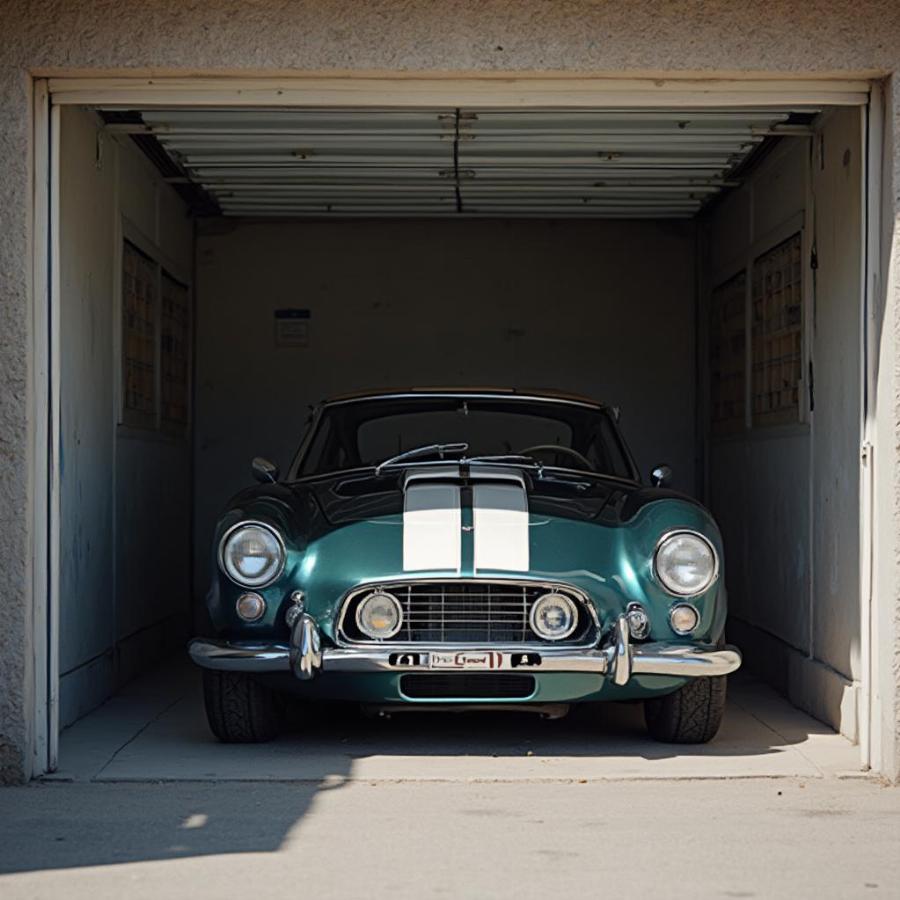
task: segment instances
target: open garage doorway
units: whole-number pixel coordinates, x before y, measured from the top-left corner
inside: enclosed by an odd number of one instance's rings
[[[724,531],[732,639],[743,648],[746,668],[761,673],[797,704],[855,741],[864,738],[868,657],[864,593],[864,485],[860,465],[866,374],[863,347],[867,173],[866,90],[821,82],[813,91],[733,88],[652,99],[635,93],[579,100],[543,93],[526,102],[444,86],[441,98],[387,92],[363,101],[261,90],[257,96],[201,84],[119,86],[61,81],[49,88],[53,100],[51,218],[56,235],[52,284],[58,472],[50,503],[58,540],[51,570],[48,692],[43,713],[52,768],[54,736],[167,654],[180,652],[192,630],[192,611],[207,588],[212,528],[219,505],[249,482],[249,458],[262,453],[286,466],[302,434],[309,404],[349,391],[430,385],[547,388],[597,397],[621,409],[622,424],[643,473],[662,461],[674,467],[676,488],[708,503]]]

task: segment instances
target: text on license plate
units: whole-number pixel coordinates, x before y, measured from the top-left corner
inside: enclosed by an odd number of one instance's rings
[[[503,653],[491,651],[461,651],[457,652],[431,652],[429,659],[430,669],[455,669],[484,670],[499,669],[503,667]]]

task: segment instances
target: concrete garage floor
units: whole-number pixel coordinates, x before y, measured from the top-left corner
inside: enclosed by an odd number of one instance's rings
[[[0,790],[0,897],[80,900],[230,897],[264,894],[266,898],[516,898],[579,897],[800,898],[897,897],[900,880],[900,793],[856,772],[857,749],[750,679],[735,678],[724,730],[716,742],[703,748],[671,748],[647,741],[636,707],[607,707],[603,717],[580,714],[555,722],[522,715],[411,715],[386,721],[364,720],[352,707],[322,706],[301,735],[298,731],[270,745],[231,748],[214,743],[205,728],[196,673],[178,661],[135,683],[62,736],[62,768],[56,776],[25,787]]]
[[[823,725],[797,710],[767,687],[742,675],[731,678],[726,718],[718,738],[710,745],[690,747],[659,744],[647,738],[639,705],[609,704],[578,707],[565,719],[548,720],[526,713],[409,713],[382,720],[366,718],[351,704],[325,704],[302,708],[304,716],[284,738],[266,745],[219,745],[208,731],[202,706],[199,673],[180,657],[137,681],[61,735],[60,770],[49,779],[71,781],[297,781],[331,784],[354,782],[486,781],[497,782],[601,781],[623,779],[790,777],[818,778],[859,774],[858,749]]]

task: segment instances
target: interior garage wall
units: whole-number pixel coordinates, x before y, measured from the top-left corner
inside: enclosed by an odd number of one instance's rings
[[[859,450],[861,437],[862,142],[859,110],[847,109],[826,114],[812,139],[793,138],[786,141],[708,217],[702,228],[708,250],[705,283],[711,290],[803,225],[805,354],[801,390],[801,421],[793,425],[759,425],[711,441],[709,452],[709,499],[725,535],[730,610],[729,638],[744,649],[747,666],[763,674],[801,706],[855,740],[858,736],[861,659]]]
[[[190,558],[190,455],[188,441],[118,425],[120,267],[123,232],[159,254],[174,270],[191,273],[193,230],[182,202],[127,137],[117,139],[102,131],[97,114],[74,107],[62,109],[60,144],[60,391],[61,427],[59,624],[60,646],[60,725],[65,726],[102,701],[117,687],[187,634]]]
[[[551,388],[591,395],[621,407],[623,427],[643,471],[664,460],[674,466],[678,488],[694,491],[695,435],[695,227],[691,222],[428,220],[245,223],[221,220],[204,226],[198,236],[197,292],[196,493],[197,592],[206,589],[209,538],[217,512],[229,495],[249,483],[249,460],[259,453],[287,467],[303,431],[309,405],[329,396],[360,389],[433,385],[490,385]],[[286,308],[309,309],[309,344],[304,347],[276,347],[274,310]]]

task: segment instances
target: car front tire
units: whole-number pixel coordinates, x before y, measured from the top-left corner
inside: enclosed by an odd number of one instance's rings
[[[219,740],[226,743],[257,743],[271,740],[281,732],[283,723],[283,705],[278,694],[244,673],[209,670],[203,670],[204,701],[210,729]]]
[[[643,702],[646,725],[651,736],[661,742],[685,744],[698,744],[708,742],[714,738],[720,727],[725,709],[727,676],[695,678],[673,693]]]

